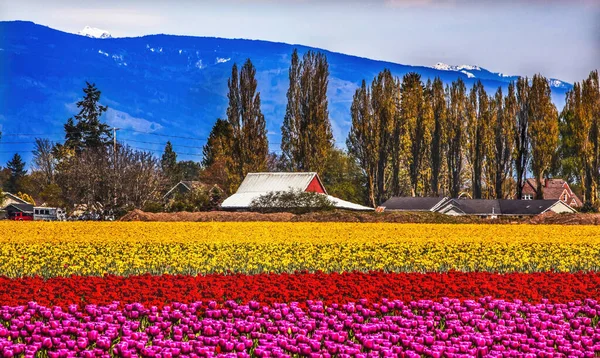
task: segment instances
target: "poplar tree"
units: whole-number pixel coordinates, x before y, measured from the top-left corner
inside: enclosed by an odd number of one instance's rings
[[[408,73],[403,78],[401,86],[400,117],[407,129],[406,133],[405,140],[409,148],[409,154],[407,160],[411,189],[411,195],[416,196],[418,192],[418,186],[422,173],[424,161],[427,152],[427,148],[430,144],[430,134],[431,114],[425,100],[424,90],[420,75],[416,73]]]
[[[446,101],[443,83],[438,76],[433,82],[432,89],[432,97],[433,129],[431,141],[431,191],[434,196],[438,196],[440,192],[440,185],[439,185],[442,168],[445,157],[442,149],[444,145],[442,138],[443,138],[443,127],[446,120]]]
[[[523,78],[521,77],[517,80],[516,89],[516,123],[515,130],[513,134],[514,142],[514,156],[516,180],[516,199],[522,199],[522,191],[525,180],[526,172],[529,161],[530,138],[529,133],[529,81],[527,77]]]
[[[482,176],[485,159],[485,145],[486,123],[488,114],[488,98],[484,88],[479,80],[473,86],[470,92],[467,107],[466,140],[466,157],[469,163],[471,175],[472,195],[474,199],[482,199]]]
[[[462,151],[464,139],[463,137],[466,114],[466,104],[467,98],[466,91],[466,87],[462,79],[453,82],[451,86],[447,88],[447,98],[448,102],[447,111],[447,120],[445,121],[443,142],[445,151],[448,170],[448,178],[450,193],[451,197],[459,197],[462,182],[461,177],[463,166],[463,153]]]
[[[600,91],[598,87],[598,75],[596,71],[590,73],[589,77],[581,83],[575,83],[571,90],[567,92],[565,106],[561,114],[561,153],[569,157],[563,159],[564,170],[574,169],[583,186],[583,202],[589,202],[596,207],[598,203],[598,176],[599,136],[599,121],[598,104],[600,96]]]
[[[529,102],[530,143],[532,156],[531,169],[536,179],[536,199],[543,199],[543,186],[542,181],[545,175],[550,168],[556,151],[558,140],[558,115],[557,110],[551,99],[551,92],[550,87],[546,78],[540,75],[534,75],[530,89]]]
[[[288,92],[288,103],[286,109],[286,114],[282,128],[282,142],[281,147],[290,170],[323,172],[328,156],[334,145],[333,136],[329,117],[327,95],[329,68],[326,57],[323,53],[317,53],[310,51],[304,54],[302,61],[298,62],[296,50],[293,55],[289,73],[290,85]]]
[[[493,179],[493,196],[498,199],[504,199],[505,195],[504,190],[504,185],[507,179],[512,173],[513,140],[512,137],[514,130],[514,86],[509,84],[508,94],[506,98],[503,97],[502,88],[499,87],[491,103],[493,104],[491,116],[492,120],[494,144],[492,148],[494,152],[493,168],[494,172]]]
[[[378,74],[374,79],[372,85],[372,106],[374,115],[378,130],[379,141],[377,151],[377,169],[376,173],[377,187],[376,201],[379,205],[387,195],[388,190],[389,168],[391,163],[392,178],[391,181],[391,191],[392,195],[399,195],[401,191],[400,174],[399,176],[401,153],[405,152],[402,144],[406,143],[405,137],[406,129],[401,122],[398,109],[399,103],[399,87],[398,82],[393,76],[390,70],[386,69]]]
[[[291,58],[291,62],[289,70],[289,87],[286,95],[287,99],[286,111],[281,129],[282,134],[281,145],[283,162],[288,166],[291,171],[302,167],[301,158],[306,157],[303,151],[304,147],[304,141],[302,141],[302,131],[301,133],[302,120],[300,112],[300,88],[301,64],[298,54],[297,49],[294,49]]]
[[[379,149],[381,142],[378,117],[374,116],[371,100],[371,91],[366,85],[365,79],[363,80],[360,88],[357,89],[353,97],[351,108],[352,125],[346,142],[349,154],[355,159],[363,172],[366,179],[368,199],[370,205],[374,207],[377,205],[376,196],[376,189],[377,169]]]
[[[231,77],[228,82],[229,91],[228,95],[229,103],[227,110],[227,119],[232,131],[232,143],[228,157],[228,171],[230,192],[234,191],[248,172],[265,171],[267,166],[268,145],[265,119],[261,111],[260,93],[257,92],[256,70],[249,58],[243,66],[238,76],[237,64],[233,64]]]

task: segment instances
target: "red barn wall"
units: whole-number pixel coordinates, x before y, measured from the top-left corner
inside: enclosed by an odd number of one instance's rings
[[[322,186],[316,176],[312,179],[312,180],[308,186],[305,191],[308,192],[314,192],[324,194],[325,192],[324,188]]]

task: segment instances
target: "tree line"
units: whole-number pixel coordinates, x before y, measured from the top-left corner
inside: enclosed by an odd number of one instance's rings
[[[37,137],[31,173],[25,171],[25,165],[17,153],[0,173],[0,181],[6,191],[31,193],[49,203],[70,207],[80,204],[118,209],[153,207],[163,210],[162,195],[179,180],[197,180],[219,185],[228,195],[235,191],[247,173],[263,171],[314,171],[319,173],[331,195],[376,207],[391,196],[469,196],[475,198],[522,198],[521,188],[529,174],[536,179],[536,198],[543,198],[543,178],[561,176],[580,187],[585,201],[592,207],[598,206],[598,184],[600,180],[600,92],[597,70],[567,93],[565,107],[560,113],[552,102],[549,81],[541,75],[522,78],[490,94],[478,80],[469,89],[461,79],[445,84],[438,78],[425,81],[416,73],[407,73],[400,79],[385,68],[369,84],[364,79],[354,95],[350,111],[352,123],[344,151],[335,146],[328,109],[329,64],[324,53],[309,51],[300,56],[296,50],[291,55],[286,109],[281,129],[281,154],[270,152],[255,67],[249,58],[240,68],[234,63],[228,82],[226,118],[216,120],[203,149],[201,162],[179,161],[171,143],[167,143],[160,159],[150,152],[136,150],[122,143],[114,143],[111,131],[101,118],[107,107],[100,105],[100,91],[92,84],[87,83],[82,100],[77,103],[79,113],[65,122],[65,142],[55,144]],[[214,206],[185,204],[185,208],[209,208]]]

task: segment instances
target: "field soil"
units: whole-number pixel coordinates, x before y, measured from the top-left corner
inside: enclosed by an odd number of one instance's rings
[[[529,218],[501,218],[492,220],[475,217],[453,217],[437,213],[421,212],[387,212],[381,213],[369,212],[337,211],[316,212],[304,214],[296,214],[284,212],[280,213],[234,212],[222,211],[200,212],[152,213],[135,209],[124,216],[119,221],[181,222],[253,222],[257,221],[272,222],[353,222],[376,223],[380,222],[395,223],[480,223],[513,224],[523,223],[532,224],[584,225],[600,225],[600,214],[557,214],[552,212]]]
[[[174,222],[178,221],[189,222],[246,222],[257,221],[280,222],[358,222],[371,223],[378,222],[401,223],[464,223],[491,222],[483,219],[468,217],[452,217],[436,213],[418,212],[395,212],[379,213],[369,212],[337,211],[316,212],[304,214],[282,213],[231,212],[225,211],[199,212],[155,213],[144,212],[139,210],[134,210],[119,219],[123,221],[143,221]]]

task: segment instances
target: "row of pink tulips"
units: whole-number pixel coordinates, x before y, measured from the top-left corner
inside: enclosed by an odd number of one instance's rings
[[[307,301],[305,310],[297,303],[264,305],[254,302],[239,304],[231,300],[220,306],[215,301],[165,306],[161,309],[138,304],[97,306],[89,305],[80,310],[76,305],[65,307],[47,307],[32,303],[25,306],[4,306],[0,308],[0,357],[47,355],[51,357],[106,357],[117,355],[123,357],[191,357],[220,355],[226,357],[288,357],[296,355],[314,357],[340,357],[403,356],[407,357],[510,356],[541,357],[548,356],[593,357],[600,353],[600,303],[592,299],[562,304],[512,302],[483,298],[464,301],[449,299],[438,301],[425,300],[412,302],[386,300],[376,303],[361,300],[355,303],[325,305],[318,301]]]

